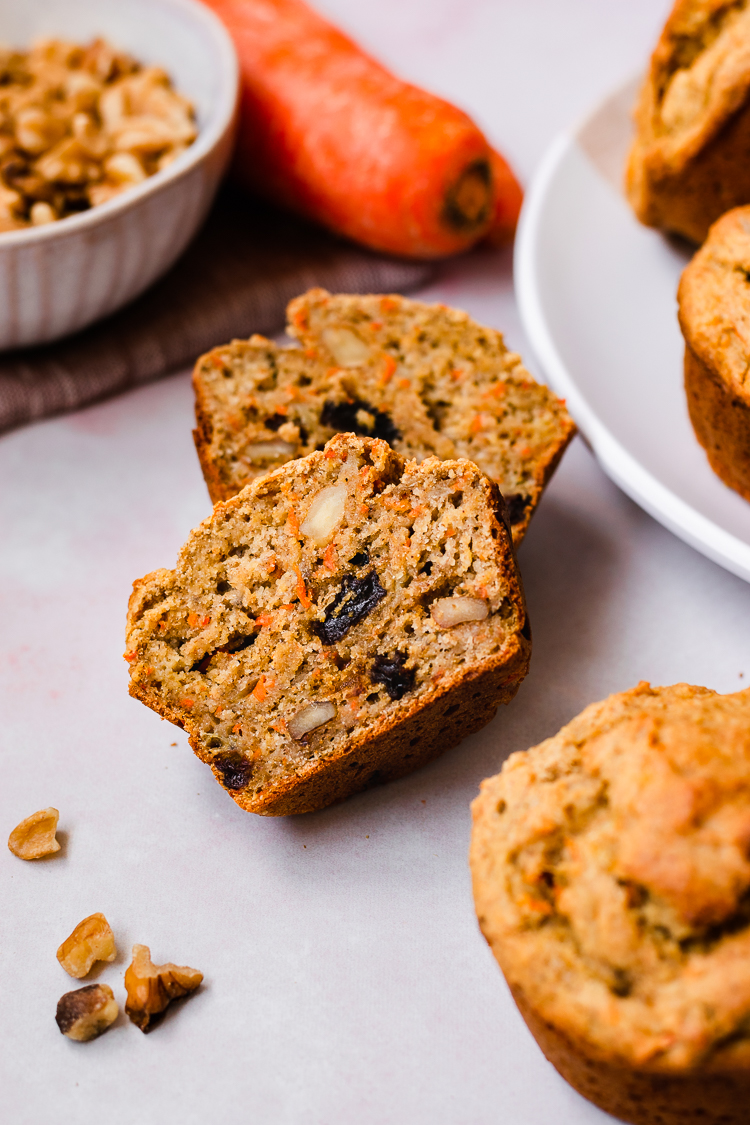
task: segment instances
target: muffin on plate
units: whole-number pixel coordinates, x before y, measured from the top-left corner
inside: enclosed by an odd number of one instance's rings
[[[314,289],[292,301],[288,308],[289,332],[299,339],[301,347],[280,347],[259,336],[218,347],[199,359],[194,374],[197,427],[193,436],[213,503],[236,494],[247,482],[287,461],[319,449],[338,431],[385,439],[400,455],[420,461],[428,457],[472,459],[502,489],[516,545],[520,543],[543,491],[576,429],[562,402],[548,388],[535,381],[497,331],[478,325],[464,312],[391,295],[349,296]]]
[[[634,112],[636,131],[626,170],[627,195],[641,223],[681,235],[697,244],[704,240],[712,223],[728,209],[750,202],[750,5],[744,0],[676,0],[656,47]]]
[[[554,737],[507,760],[500,774],[484,782],[473,807],[474,823],[471,852],[475,900],[480,924],[523,1016],[548,1059],[579,1092],[616,1117],[640,1125],[746,1125],[750,1091],[750,689],[729,696],[686,684],[657,688],[645,684],[588,707]]]
[[[499,705],[511,701],[527,671],[531,646],[524,599],[505,508],[498,488],[469,460],[407,462],[383,441],[341,433],[324,448],[252,482],[191,533],[174,570],[158,570],[135,584],[129,607],[127,639],[131,694],[188,732],[193,749],[240,806],[269,816],[319,809],[378,782],[405,775],[491,721]]]
[[[750,210],[750,206],[731,211],[714,224],[707,240],[683,272],[678,291],[679,321],[686,345],[684,367],[685,385],[690,416],[696,436],[706,451],[711,467],[728,486],[750,501]]]

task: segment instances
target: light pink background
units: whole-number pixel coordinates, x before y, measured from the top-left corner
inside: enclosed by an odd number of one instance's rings
[[[271,1125],[496,1125],[595,1125],[608,1119],[573,1092],[548,1065],[523,1026],[475,923],[466,861],[470,800],[506,755],[552,734],[587,703],[647,678],[658,684],[686,680],[732,692],[750,678],[750,587],[690,550],[633,505],[604,477],[580,441],[569,451],[520,553],[534,633],[532,671],[515,700],[489,727],[420,773],[318,815],[271,821],[240,812],[188,749],[184,736],[127,696],[122,633],[131,580],[158,566],[171,566],[188,530],[210,511],[191,441],[191,394],[186,373],[73,416],[39,424],[0,438],[0,837],[37,807],[59,807],[63,853],[26,865],[0,847],[0,1118],[16,1125],[192,1125],[239,1120]],[[467,107],[528,179],[556,133],[642,64],[669,5],[650,0],[444,0],[321,0],[319,5],[398,71]],[[84,915],[104,910],[115,932],[121,956],[98,975],[123,1000],[122,977],[132,942],[149,944],[156,959],[193,965],[205,972],[204,988],[147,1037],[121,1018],[107,1036],[84,1046],[61,1037],[53,1021],[57,998],[75,984],[55,962],[56,947]],[[526,352],[513,301],[510,252],[479,253],[445,267],[426,297],[456,304],[506,332],[511,344]]]

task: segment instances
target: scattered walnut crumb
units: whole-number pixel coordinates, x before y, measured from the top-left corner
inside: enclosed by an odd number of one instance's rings
[[[50,807],[36,812],[19,823],[9,836],[8,847],[14,855],[25,860],[37,859],[60,850],[60,843],[55,839],[59,815],[58,809]]]
[[[59,999],[55,1018],[61,1033],[74,1040],[83,1042],[98,1037],[114,1022],[119,1012],[119,1008],[110,987],[105,984],[96,984],[83,987],[65,994]]]
[[[135,944],[133,948],[133,959],[125,974],[124,980],[127,996],[125,1010],[129,1017],[144,1033],[149,1031],[168,1006],[172,1000],[188,995],[197,989],[203,979],[203,973],[188,967],[182,967],[169,963],[159,966],[154,965],[151,960],[150,948]]]
[[[67,973],[75,978],[80,979],[86,976],[94,963],[98,960],[109,962],[114,960],[116,953],[114,937],[111,927],[102,913],[94,913],[79,923],[67,939],[62,943],[57,952],[57,958]]]

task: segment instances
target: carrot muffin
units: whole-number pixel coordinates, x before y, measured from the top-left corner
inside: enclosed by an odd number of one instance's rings
[[[500,333],[476,324],[463,312],[393,296],[336,296],[317,288],[290,303],[288,332],[298,338],[302,347],[282,349],[260,336],[216,348],[198,361],[194,375],[197,427],[194,438],[212,501],[234,496],[247,482],[285,462],[321,448],[337,431],[384,439],[403,456],[420,461],[428,457],[471,459],[498,484],[505,498],[516,544],[521,541],[534,509],[576,429],[562,402],[525,370],[518,355],[507,350]]]
[[[736,209],[724,216],[712,227],[708,238],[683,273],[678,292],[679,321],[686,344],[684,373],[689,412],[695,433],[706,452],[712,468],[728,486],[750,501],[750,281],[750,210],[749,206]]]
[[[637,1125],[747,1125],[750,1089],[750,689],[730,696],[686,684],[656,689],[645,683],[589,707],[555,736],[528,751],[511,755],[498,776],[485,781],[475,806],[471,858],[476,906],[480,925],[502,969],[523,1017],[549,1060],[578,1091],[614,1116]]]
[[[509,702],[527,672],[530,652],[530,633],[504,505],[498,488],[469,460],[407,462],[383,441],[342,434],[314,453],[251,483],[193,531],[173,570],[160,570],[135,583],[129,606],[126,659],[130,662],[131,694],[187,731],[193,748],[236,802],[250,811],[278,816],[318,809],[369,785],[408,773],[489,722],[500,704]]]
[[[699,244],[705,239],[710,225],[728,209],[750,202],[750,6],[747,0],[677,0],[657,44],[635,111],[636,134],[627,165],[626,188],[632,206],[642,223],[679,234]]]

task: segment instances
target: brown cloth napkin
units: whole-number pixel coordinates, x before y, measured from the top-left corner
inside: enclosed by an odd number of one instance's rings
[[[402,292],[425,283],[433,275],[432,265],[379,257],[230,188],[224,186],[201,232],[169,273],[134,302],[111,317],[65,340],[0,355],[0,432],[58,412],[72,410],[189,365],[203,352],[235,337],[277,333],[283,329],[287,301],[312,286],[319,285],[337,292]]]

